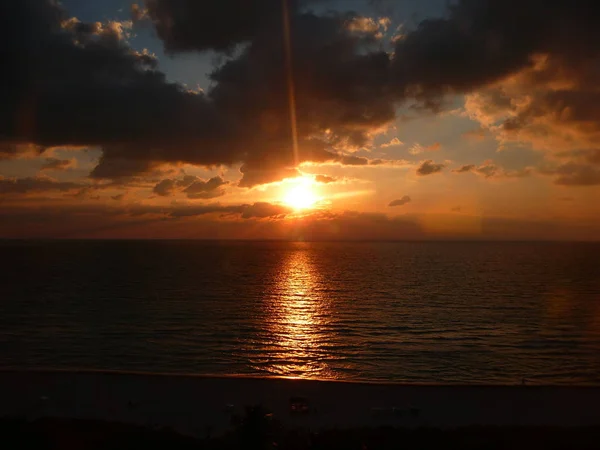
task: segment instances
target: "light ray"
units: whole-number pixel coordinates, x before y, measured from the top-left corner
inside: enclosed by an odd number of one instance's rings
[[[283,6],[283,20],[286,68],[290,116],[294,164],[296,167],[299,163],[299,147],[298,142],[297,119],[296,104],[295,85],[293,73],[293,64],[291,40],[291,27],[288,0],[282,0]]]

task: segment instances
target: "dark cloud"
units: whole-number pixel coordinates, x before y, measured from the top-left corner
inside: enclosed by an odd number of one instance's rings
[[[111,196],[111,199],[115,201],[122,201],[126,198],[127,194],[128,193],[123,193],[113,196]]]
[[[485,161],[484,163],[478,166],[473,164],[464,165],[456,169],[453,169],[452,172],[457,173],[473,173],[482,176],[487,179],[494,178],[520,178],[528,176],[532,173],[528,167],[520,170],[508,171],[494,163],[493,161]]]
[[[257,35],[263,31],[265,24],[273,25],[281,22],[283,2],[270,0],[225,0],[210,2],[199,2],[195,0],[146,0],[149,15],[154,23],[158,34],[165,44],[165,48],[170,51],[232,50],[236,44],[252,41]],[[297,8],[298,1],[294,0],[287,1],[293,11]]]
[[[263,202],[258,202],[253,204],[232,205],[208,204],[195,206],[183,205],[167,208],[160,208],[158,211],[156,207],[139,207],[133,211],[136,215],[153,214],[165,214],[169,217],[174,218],[179,218],[203,216],[213,214],[238,216],[244,219],[255,219],[282,218],[291,212],[290,208],[280,205]]]
[[[503,122],[502,138],[550,142],[552,135],[567,145],[575,138],[579,146],[597,141],[600,97],[596,89],[599,28],[596,2],[559,0],[550,4],[541,0],[463,0],[454,3],[443,18],[423,21],[416,29],[395,41],[393,55],[382,50],[379,31],[369,20],[352,13],[311,14],[307,2],[290,1],[290,24],[300,149],[312,148],[295,157],[292,152],[284,35],[280,2],[229,0],[202,2],[190,0],[147,0],[148,13],[168,52],[211,51],[231,52],[210,75],[212,83],[207,93],[193,92],[166,80],[152,54],[134,51],[127,43],[128,23],[89,24],[75,20],[49,0],[4,1],[0,6],[0,53],[5,70],[0,77],[0,123],[1,149],[8,145],[31,144],[41,147],[64,145],[102,147],[102,156],[91,176],[98,178],[120,178],[152,171],[164,163],[188,163],[208,166],[244,164],[242,186],[248,187],[294,175],[296,165],[305,161],[337,161],[343,164],[368,164],[366,158],[338,154],[370,145],[375,131],[394,121],[397,104],[414,97],[427,107],[438,107],[443,94],[473,91],[518,75],[521,87],[548,86],[531,92],[532,101],[526,104],[504,99],[501,108],[518,108]],[[432,163],[421,167],[421,174],[440,172],[441,167]],[[14,150],[0,150],[0,158],[17,154]],[[548,56],[542,68],[536,60],[542,54]],[[553,134],[539,132],[540,122]]]
[[[315,176],[315,181],[319,183],[326,184],[333,183],[337,181],[338,180],[334,177],[319,174]]]
[[[452,172],[459,173],[466,173],[471,172],[475,170],[477,166],[473,164],[467,164],[469,165],[464,165],[457,169],[452,170]]]
[[[180,179],[164,179],[154,186],[153,191],[157,195],[165,197],[174,195],[182,192],[190,199],[212,199],[226,194],[222,188],[230,183],[218,176],[207,180],[203,180],[195,176],[187,175]]]
[[[472,172],[481,175],[486,178],[490,178],[497,175],[501,169],[493,163],[489,162],[485,162],[483,165],[477,166],[472,164],[464,165],[457,169],[452,170],[452,172],[457,173],[467,173]]]
[[[565,159],[582,163],[590,164],[595,165],[600,165],[600,149],[589,149],[583,150],[580,149],[576,150],[572,150],[559,152],[554,155],[557,158],[561,159]]]
[[[48,171],[50,170],[55,171],[63,171],[72,168],[76,167],[76,159],[67,159],[47,158],[42,166],[41,170]]]
[[[402,206],[407,204],[411,202],[411,198],[410,197],[405,195],[402,198],[394,200],[391,202],[390,202],[388,206],[391,207]]]
[[[178,180],[176,179],[165,179],[159,182],[153,189],[154,193],[160,196],[169,196],[173,195],[179,191],[186,188],[199,179],[195,176],[188,175]]]
[[[183,191],[189,199],[209,199],[221,196],[225,193],[222,187],[227,185],[230,183],[222,179],[222,178],[218,176],[210,179],[208,181],[200,180],[195,181]]]
[[[281,218],[291,213],[292,210],[288,207],[281,205],[277,205],[264,202],[258,202],[251,205],[245,207],[242,213],[242,218],[246,219],[255,218],[263,219],[264,218]]]
[[[2,147],[33,143],[40,147],[72,145],[103,146],[103,156],[93,175],[99,177],[116,177],[142,171],[158,162],[187,160],[210,164],[234,162],[235,156],[218,155],[221,148],[214,148],[210,143],[225,130],[213,107],[203,94],[186,91],[178,85],[166,82],[164,74],[156,70],[156,60],[151,54],[133,51],[125,41],[124,25],[119,23],[85,24],[71,18],[52,2],[43,0],[25,0],[17,2],[1,2],[0,27],[5,37],[0,43],[3,66],[10,69],[3,73],[0,86],[3,101],[0,107],[0,135],[7,140]],[[194,152],[200,145],[204,148],[202,152]]]
[[[417,175],[424,176],[442,172],[446,165],[444,164],[437,164],[432,160],[427,160],[422,162],[416,171]]]
[[[542,52],[577,59],[598,53],[599,49],[595,45],[600,35],[597,25],[598,12],[592,0],[576,2],[561,0],[549,4],[542,0],[521,1],[517,0],[462,0],[453,4],[444,18],[424,20],[414,32],[409,33],[397,42],[395,51],[394,66],[396,76],[418,94],[428,97],[445,92],[469,92],[476,88],[492,83],[531,65],[533,56]]]
[[[365,157],[361,157],[353,155],[348,155],[340,158],[339,161],[342,165],[353,166],[357,166],[368,165],[369,163],[369,159]]]
[[[101,198],[100,197],[97,193],[97,187],[91,186],[88,186],[84,187],[74,194],[74,197],[78,199],[83,199],[98,200]]]
[[[344,15],[319,16],[301,12],[292,4],[293,47],[298,105],[299,156],[293,154],[280,12],[274,13],[272,2],[218,2],[210,6],[189,1],[149,2],[148,7],[155,25],[170,50],[225,49],[229,44],[251,39],[235,58],[228,59],[211,74],[213,86],[206,94],[190,91],[166,80],[153,55],[133,50],[127,42],[129,24],[116,22],[88,24],[80,22],[48,0],[3,2],[0,29],[9,36],[1,41],[4,66],[10,68],[0,86],[4,100],[0,106],[0,133],[11,145],[31,143],[42,146],[99,146],[103,153],[91,177],[117,179],[154,171],[165,163],[188,163],[209,166],[244,163],[244,177],[240,186],[248,187],[290,176],[300,162],[342,159],[332,146],[362,146],[369,140],[371,129],[393,119],[395,110],[388,99],[372,95],[372,91],[388,91],[377,73],[389,63],[386,53],[367,51],[376,44],[368,32],[357,35],[347,28],[348,17]],[[236,10],[249,12],[241,15],[231,13]],[[357,165],[368,162],[349,160]],[[12,149],[3,155],[15,154]]]
[[[284,166],[279,166],[275,164],[266,164],[260,167],[260,165],[246,164],[239,169],[243,176],[239,183],[239,186],[249,188],[259,185],[282,180],[289,178],[294,178],[299,176],[300,172],[295,168]]]
[[[0,161],[5,160],[14,159],[24,157],[37,157],[41,155],[46,149],[46,148],[39,146],[28,144],[13,144],[9,142],[4,143],[0,141]]]
[[[94,168],[90,174],[91,177],[97,179],[113,179],[122,182],[127,182],[128,179],[132,179],[141,174],[145,175],[164,176],[172,172],[173,169],[165,168],[163,162],[146,159],[132,159],[127,157],[111,156],[107,156],[107,150],[105,150],[98,165]]]
[[[499,55],[505,55],[496,61],[503,64],[496,73],[506,73],[507,78],[492,78],[482,85],[481,91],[469,95],[466,104],[467,113],[498,139],[503,146],[509,143],[526,144],[553,156],[559,152],[585,151],[591,156],[586,162],[575,157],[571,162],[585,165],[592,164],[600,135],[600,96],[596,81],[600,73],[598,64],[600,49],[596,44],[600,37],[600,30],[597,25],[600,12],[592,1],[569,2],[559,1],[549,4],[540,0],[523,2],[486,0],[482,2],[461,2],[456,11],[463,15],[467,37],[471,40],[478,34],[482,45],[487,45],[485,54],[495,58]],[[479,63],[475,70],[467,71],[477,77],[495,65],[483,64],[481,58],[473,58],[473,63]],[[590,172],[583,177],[578,177],[581,181],[590,179]],[[465,64],[465,69],[475,69]]]
[[[165,214],[169,217],[176,218],[180,218],[201,216],[213,214],[225,214],[238,215],[242,214],[247,205],[235,205],[227,206],[219,204],[208,204],[206,205],[202,205],[194,206],[184,205],[174,208],[161,208],[161,213]],[[142,207],[137,210],[136,215],[151,214],[156,214],[156,209],[149,209]]]
[[[539,170],[542,174],[555,176],[554,184],[565,186],[579,187],[600,185],[600,168],[573,162],[569,162],[553,168],[544,168]]]
[[[9,194],[25,194],[33,192],[37,193],[54,191],[63,192],[73,191],[84,187],[83,185],[72,182],[61,182],[45,177],[35,177],[11,179],[0,177],[0,194],[4,195]]]
[[[174,194],[175,192],[176,181],[171,179],[165,179],[158,183],[153,189],[154,193],[160,196],[169,196]]]

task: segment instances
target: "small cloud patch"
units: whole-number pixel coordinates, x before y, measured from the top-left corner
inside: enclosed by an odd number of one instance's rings
[[[404,143],[400,141],[399,138],[395,137],[390,141],[381,145],[381,148],[386,148],[398,146],[402,146],[403,144]]]
[[[406,195],[402,197],[402,198],[394,200],[391,202],[390,202],[388,206],[390,207],[394,207],[406,205],[412,201],[410,197]]]
[[[446,165],[441,163],[437,164],[432,160],[427,160],[422,162],[416,171],[417,175],[424,176],[442,172]]]

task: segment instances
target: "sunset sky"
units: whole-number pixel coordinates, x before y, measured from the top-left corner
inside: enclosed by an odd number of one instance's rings
[[[288,0],[287,17],[279,0],[148,0],[132,4],[131,0],[64,0],[61,5],[49,0],[4,1],[0,7],[2,75],[0,79],[0,237],[105,238],[316,239],[600,239],[600,30],[596,2],[499,0]]]

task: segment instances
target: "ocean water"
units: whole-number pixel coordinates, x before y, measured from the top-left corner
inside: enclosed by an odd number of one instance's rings
[[[278,376],[346,380],[476,384],[534,383],[600,384],[600,244],[576,243],[321,243],[162,241],[74,241],[20,242],[0,241],[1,274],[0,293],[0,363],[2,368],[91,369],[206,374]]]

